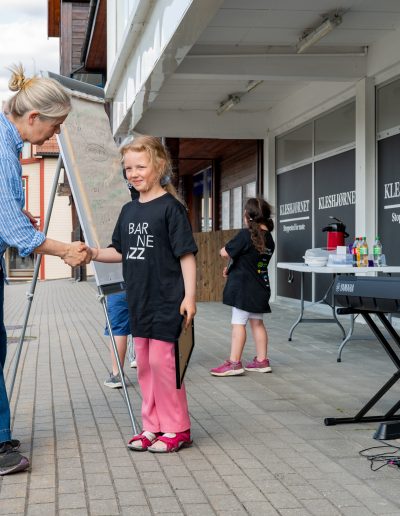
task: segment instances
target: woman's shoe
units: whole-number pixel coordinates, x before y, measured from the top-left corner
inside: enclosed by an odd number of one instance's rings
[[[134,435],[127,445],[131,450],[138,451],[145,451],[155,442],[157,438],[160,434],[155,434],[151,432],[147,431],[142,431],[140,434]]]
[[[177,451],[182,448],[191,446],[192,442],[193,442],[190,437],[190,430],[188,430],[183,432],[179,432],[175,434],[164,434],[156,438],[150,447],[148,447],[148,451],[155,453],[168,453]],[[163,443],[167,446],[159,447],[154,445],[159,442]]]

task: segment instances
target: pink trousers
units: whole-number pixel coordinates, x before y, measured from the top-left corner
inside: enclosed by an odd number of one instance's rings
[[[143,429],[155,433],[160,432],[165,433],[169,432],[175,433],[190,429],[190,421],[186,393],[184,385],[180,389],[176,389],[176,377],[174,344],[170,342],[144,338],[134,337],[138,375],[138,379],[142,394],[142,423]]]

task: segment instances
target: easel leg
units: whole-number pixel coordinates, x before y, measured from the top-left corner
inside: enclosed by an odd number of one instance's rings
[[[23,326],[16,353],[16,356],[14,360],[14,366],[8,396],[11,402],[17,372],[25,336],[27,326],[31,308],[40,268],[42,255],[37,255],[35,263],[34,272],[29,291],[27,294],[27,303],[24,318]],[[52,188],[50,194],[48,207],[42,232],[47,233],[48,229],[58,186],[59,177],[63,163],[61,156],[59,156],[57,163]]]
[[[138,433],[136,422],[131,405],[128,394],[125,379],[123,369],[119,357],[118,351],[109,318],[107,309],[105,296],[101,293],[100,298],[102,304],[111,341],[113,350],[117,364],[118,370],[120,376],[124,394],[134,434]]]

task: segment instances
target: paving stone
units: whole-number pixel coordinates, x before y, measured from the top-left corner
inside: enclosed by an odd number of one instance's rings
[[[188,477],[169,477],[169,481],[173,489],[177,491],[178,490],[194,489],[198,488],[198,486],[194,479],[192,477],[186,476]]]
[[[58,505],[60,509],[73,509],[86,508],[87,505],[85,495],[82,493],[76,493],[72,494],[60,494],[58,498]]]
[[[160,498],[157,497],[153,498],[149,498],[150,504],[155,514],[175,512],[178,513],[182,513],[179,505],[177,501],[174,497],[162,497]]]
[[[189,503],[187,504],[183,503],[183,507],[187,515],[194,516],[214,516],[216,513],[210,505],[206,504],[195,504]]]
[[[39,475],[35,473],[31,475],[30,485],[30,489],[46,488],[50,488],[55,487],[55,475],[53,474],[47,474]]]
[[[109,474],[107,473],[89,473],[85,475],[85,476],[88,486],[107,486],[112,484],[112,482]]]
[[[78,480],[59,480],[58,487],[58,493],[62,494],[75,493],[80,493],[84,492],[85,488],[84,483],[82,479]]]
[[[30,489],[29,494],[29,505],[37,503],[43,504],[44,503],[54,503],[55,501],[55,489],[51,488],[46,488],[44,489]]]
[[[31,506],[28,506],[27,512],[27,516],[54,516],[56,513],[56,508],[55,504],[35,504]]]
[[[242,510],[242,505],[233,494],[225,495],[221,495],[207,495],[213,508],[217,511],[233,511],[237,510],[238,511]]]
[[[114,499],[116,496],[113,486],[95,485],[88,485],[86,491],[88,496],[90,500],[101,500]]]
[[[5,499],[22,498],[26,497],[26,490],[25,486],[20,484],[12,485],[4,485],[0,484],[0,502]]]
[[[232,491],[227,487],[225,483],[220,481],[218,482],[208,482],[200,481],[199,483],[202,489],[207,496],[212,495],[229,495]]]
[[[138,507],[134,507],[134,516],[152,516],[152,514],[151,509],[147,506],[142,506]],[[121,516],[133,516],[133,511],[131,507],[122,507],[121,510]]]
[[[317,516],[336,516],[340,515],[340,511],[336,508],[327,500],[321,499],[317,500],[302,500],[303,505],[307,508],[310,514]]]
[[[14,514],[19,513],[23,513],[25,508],[25,498],[0,498],[0,514],[3,515]]]
[[[145,494],[141,491],[131,491],[127,492],[118,492],[118,500],[120,505],[135,508],[138,506],[147,506],[147,500]]]
[[[118,516],[120,513],[120,511],[116,500],[90,500],[90,514],[94,516]],[[136,515],[136,510],[135,513]]]
[[[183,505],[185,503],[190,504],[202,504],[207,503],[207,499],[205,497],[203,493],[200,489],[187,489],[183,490],[178,490],[177,489],[176,494]]]
[[[174,495],[174,493],[172,489],[169,485],[169,484],[165,482],[162,484],[154,484],[146,483],[145,485],[145,489],[148,496],[149,497],[170,497]]]

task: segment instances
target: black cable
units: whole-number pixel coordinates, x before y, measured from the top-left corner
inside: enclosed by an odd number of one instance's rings
[[[400,447],[390,444],[384,441],[379,441],[383,443],[382,445],[368,448],[359,451],[359,455],[365,458],[370,461],[370,469],[373,471],[377,471],[382,468],[386,466],[400,468]],[[385,452],[369,454],[370,450],[378,450],[380,449],[391,449]],[[375,463],[383,463],[377,467],[373,467]]]

